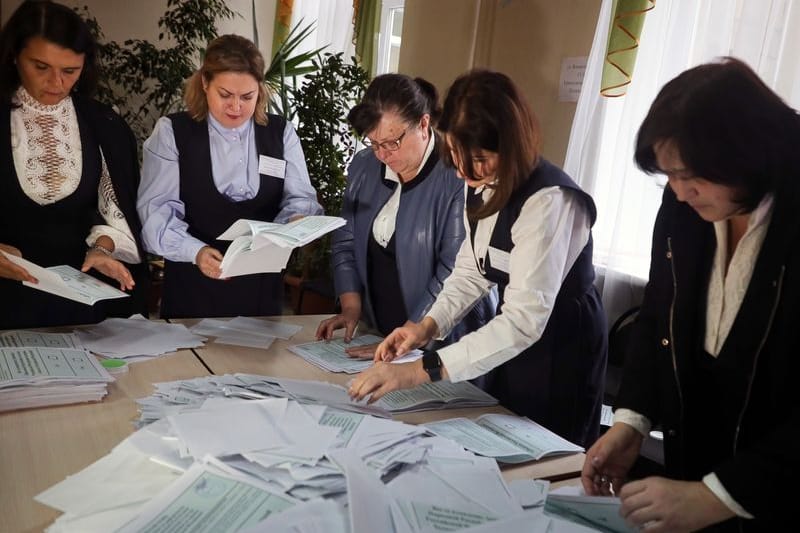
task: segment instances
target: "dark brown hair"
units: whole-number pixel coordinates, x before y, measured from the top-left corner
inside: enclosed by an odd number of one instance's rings
[[[640,128],[636,140],[635,161],[640,168],[649,173],[660,173],[653,147],[660,142],[670,140],[674,142],[686,167],[693,175],[740,191],[738,201],[748,212],[757,206],[766,193],[779,189],[782,181],[797,179],[800,167],[800,119],[796,111],[783,102],[747,65],[737,59],[728,57],[717,62],[704,64],[685,71],[666,84],[658,94]]]
[[[216,38],[209,42],[201,67],[187,80],[184,92],[184,102],[191,117],[198,121],[206,120],[208,113],[208,102],[203,86],[203,81],[207,84],[219,73],[230,72],[246,73],[252,75],[258,83],[258,93],[254,115],[254,119],[257,124],[266,125],[267,121],[266,108],[268,101],[269,94],[264,81],[265,63],[262,55],[253,42],[241,36],[228,34]]]
[[[472,220],[484,218],[500,210],[508,201],[516,189],[527,180],[538,163],[540,154],[541,132],[538,121],[525,99],[510,78],[502,73],[479,69],[464,74],[457,78],[448,91],[438,129],[446,135],[448,143],[461,162],[461,170],[470,180],[475,178],[472,162],[472,155],[480,149],[498,153],[497,181],[491,186],[495,189],[491,199],[474,212],[468,209],[468,217]],[[449,150],[443,150],[442,155],[447,164],[455,166]]]
[[[89,96],[93,94],[97,86],[98,70],[96,52],[96,42],[87,25],[75,11],[63,5],[45,0],[27,0],[21,4],[8,20],[0,32],[0,103],[8,105],[21,82],[15,61],[30,39],[36,37],[40,37],[50,42],[84,56],[84,64],[79,78],[72,90],[74,93]]]
[[[373,130],[379,123],[384,113],[389,112],[397,113],[406,123],[417,124],[425,114],[431,115],[431,124],[435,124],[439,111],[437,107],[438,95],[434,85],[421,78],[412,79],[408,76],[400,74],[384,74],[374,78],[368,87],[361,102],[352,108],[348,114],[347,119],[357,134],[361,136]]]

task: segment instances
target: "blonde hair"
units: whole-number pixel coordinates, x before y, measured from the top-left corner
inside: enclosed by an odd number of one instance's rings
[[[208,115],[208,104],[206,94],[203,88],[204,84],[209,84],[216,74],[227,72],[235,72],[251,74],[258,81],[258,95],[254,115],[255,122],[262,126],[267,124],[267,118],[266,109],[269,97],[269,93],[266,85],[263,80],[265,69],[265,63],[262,55],[252,41],[238,35],[228,34],[216,38],[209,42],[201,67],[187,80],[184,90],[184,102],[188,112],[193,119],[197,121],[205,120]]]

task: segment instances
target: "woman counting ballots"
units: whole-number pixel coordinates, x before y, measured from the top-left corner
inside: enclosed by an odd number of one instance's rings
[[[265,69],[263,57],[251,41],[237,35],[222,35],[209,43],[201,66],[187,82],[184,95],[186,111],[160,118],[144,146],[142,177],[137,206],[143,223],[143,241],[148,250],[166,258],[161,317],[186,317],[256,315],[279,315],[282,311],[282,281],[279,273],[256,274],[220,280],[222,257],[229,243],[215,239],[239,218],[284,223],[301,216],[321,214],[322,210],[310,181],[299,139],[292,125],[281,117],[266,113],[268,94],[263,78]]]
[[[28,1],[21,4],[0,31],[0,251],[20,257],[42,266],[69,265],[132,292],[130,297],[100,302],[89,306],[21,285],[21,281],[39,283],[32,274],[0,253],[0,329],[98,322],[109,315],[124,316],[146,312],[147,270],[139,240],[139,221],[135,208],[139,171],[135,138],[126,123],[108,107],[91,99],[98,73],[95,41],[85,23],[71,8],[47,1]]]
[[[355,377],[350,389],[351,397],[377,399],[388,392],[443,378],[458,381],[481,377],[482,386],[504,406],[543,425],[578,444],[590,444],[598,435],[606,356],[606,325],[602,306],[593,282],[591,227],[595,217],[594,202],[568,176],[539,155],[540,131],[535,117],[512,80],[501,73],[479,70],[460,76],[448,91],[439,125],[449,147],[449,159],[465,182],[467,237],[461,247],[454,268],[433,305],[421,321],[394,330],[376,350],[374,366]],[[499,290],[500,301],[498,315],[478,330],[437,351],[427,351],[421,360],[396,365],[386,362],[447,333],[463,312],[495,284]]]
[[[800,118],[745,65],[730,57],[685,71],[662,88],[638,132],[635,160],[647,172],[664,174],[668,180],[654,230],[649,281],[628,352],[612,428],[588,451],[582,475],[584,489],[591,494],[615,492],[622,500],[621,512],[629,524],[650,531],[688,531],[709,527],[717,531],[786,531],[796,528],[795,490],[800,466],[796,445],[800,440],[800,403],[797,398],[797,377],[800,373],[797,341],[800,277]],[[650,477],[622,485],[652,424],[660,424],[664,433],[665,477]]]
[[[369,85],[361,102],[350,111],[348,118],[356,133],[363,136],[367,148],[356,155],[348,170],[348,182],[343,202],[342,216],[348,223],[334,233],[332,247],[332,260],[336,290],[341,304],[341,313],[321,322],[316,337],[329,339],[337,328],[345,328],[345,341],[350,342],[360,318],[385,335],[410,320],[419,321],[430,307],[451,271],[465,234],[462,220],[464,205],[463,185],[453,170],[442,163],[439,156],[440,144],[432,128],[438,114],[436,90],[429,82],[399,74],[385,74],[375,78]],[[455,329],[451,338],[477,328],[494,315],[495,302],[491,295],[474,306]],[[374,345],[352,350],[354,355],[373,357]]]

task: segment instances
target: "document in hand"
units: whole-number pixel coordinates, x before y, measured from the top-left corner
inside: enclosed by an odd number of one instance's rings
[[[509,415],[495,414],[489,414],[478,417],[475,421],[464,418],[457,418],[428,423],[424,425],[435,434],[453,440],[465,448],[477,454],[495,458],[498,462],[511,463],[518,463],[540,459],[549,455],[567,454],[582,452],[583,448],[566,440],[544,427],[526,418]]]
[[[561,487],[549,493],[545,503],[545,513],[552,516],[557,516],[576,523],[609,533],[628,533],[634,531],[625,522],[619,512],[620,508],[620,499],[616,497],[602,496],[586,496],[579,487]]]
[[[26,281],[22,283],[29,287],[47,292],[88,305],[92,305],[101,300],[125,297],[130,295],[68,265],[62,265],[45,268],[17,256],[0,251],[7,259],[24,268],[32,275],[38,279],[39,283],[35,284]]]
[[[343,218],[328,216],[307,216],[286,224],[239,219],[217,238],[221,240],[232,240],[221,264],[223,278],[257,273],[280,272],[286,265],[293,249],[306,244],[347,223]]]
[[[453,383],[445,380],[423,384],[411,389],[397,390],[389,392],[373,404],[394,413],[400,413],[455,408],[478,407],[496,405],[498,400],[481,389],[467,381]]]
[[[332,372],[341,372],[351,374],[358,373],[372,366],[374,360],[349,357],[346,352],[348,348],[380,343],[384,338],[369,334],[365,334],[352,339],[350,343],[345,343],[343,338],[339,338],[328,341],[317,341],[288,346],[290,351],[300,356],[309,362],[325,370]],[[413,350],[403,356],[392,361],[397,364],[413,361],[422,357],[423,353],[421,350]]]

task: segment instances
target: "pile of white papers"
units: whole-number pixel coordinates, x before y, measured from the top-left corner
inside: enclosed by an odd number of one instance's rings
[[[94,325],[82,327],[74,332],[87,349],[103,357],[133,360],[147,359],[182,349],[202,346],[206,339],[189,331],[184,325],[150,321],[139,316],[127,319],[119,318],[110,318]]]
[[[425,428],[321,405],[299,403],[286,397],[246,400],[255,385],[282,391],[295,385],[249,375],[190,379],[171,389],[161,384],[158,394],[171,394],[175,402],[152,423],[139,429],[102,459],[38,495],[36,500],[64,512],[47,531],[54,532],[114,531],[128,532],[168,530],[175,533],[201,531],[365,533],[369,532],[408,533],[463,530],[504,533],[509,531],[576,532],[589,530],[543,512],[548,483],[528,480],[507,484],[493,459],[476,456],[451,440],[429,434]],[[236,394],[224,395],[218,392],[224,387]]]
[[[226,344],[267,349],[275,338],[288,339],[301,330],[302,326],[278,322],[271,320],[240,316],[232,319],[203,319],[189,330],[199,335],[215,337],[215,343]]]
[[[372,358],[364,359],[350,357],[345,350],[351,348],[380,343],[384,339],[374,335],[367,334],[352,339],[350,343],[345,343],[343,338],[339,338],[328,341],[317,341],[290,346],[289,350],[311,363],[327,371],[353,374],[358,373],[370,367],[373,363]],[[423,356],[422,350],[413,350],[407,354],[392,361],[394,363],[401,363],[414,361]]]
[[[619,511],[621,503],[619,497],[601,496],[587,496],[579,486],[565,486],[551,492],[547,497],[544,511],[549,515],[561,517],[593,529],[597,528],[604,532],[631,533],[635,531],[626,524]]]
[[[474,421],[464,418],[457,418],[427,423],[426,427],[438,435],[451,439],[477,454],[494,458],[499,462],[510,463],[518,463],[540,459],[546,456],[583,452],[582,447],[570,442],[542,426],[526,418],[500,414],[487,414],[479,417]]]
[[[113,377],[101,366],[94,356],[85,350],[66,348],[51,348],[35,347],[18,347],[0,348],[0,411],[42,406],[94,401],[100,401],[107,393],[107,384],[114,381]],[[4,341],[8,342],[9,337],[4,335]]]

